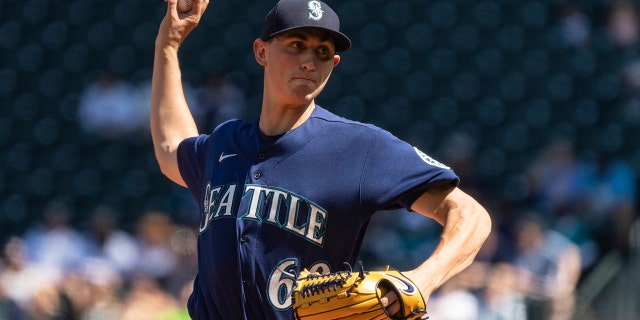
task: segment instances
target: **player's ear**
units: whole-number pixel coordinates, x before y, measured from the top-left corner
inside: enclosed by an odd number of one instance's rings
[[[333,66],[335,67],[339,64],[340,60],[341,59],[339,55],[335,54],[337,55],[334,55],[334,61]]]
[[[256,60],[258,64],[265,68],[266,64],[266,45],[265,41],[259,38],[254,41],[253,46],[254,55]]]

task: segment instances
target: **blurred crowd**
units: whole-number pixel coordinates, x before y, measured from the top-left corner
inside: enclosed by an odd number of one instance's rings
[[[494,221],[494,230],[473,264],[433,294],[429,301],[431,318],[442,320],[503,320],[627,319],[636,318],[639,313],[628,314],[628,310],[621,310],[616,318],[611,308],[599,315],[576,314],[576,306],[578,289],[604,260],[622,264],[610,269],[631,267],[630,274],[635,274],[638,261],[638,180],[637,167],[622,147],[626,138],[620,126],[637,126],[640,122],[640,56],[638,49],[640,38],[640,22],[637,5],[632,0],[609,1],[609,10],[604,13],[604,29],[608,45],[600,41],[594,33],[595,17],[586,15],[578,2],[567,2],[558,15],[556,27],[562,47],[587,51],[597,49],[617,53],[616,68],[609,70],[619,81],[619,90],[602,91],[607,95],[618,95],[623,107],[616,111],[607,104],[576,103],[573,110],[576,125],[589,128],[608,116],[620,118],[604,130],[593,134],[592,145],[580,145],[573,129],[553,133],[540,150],[530,150],[530,157],[519,175],[509,183],[501,198],[488,194],[481,178],[477,173],[477,160],[474,138],[460,133],[448,138],[446,146],[439,153],[443,162],[451,165],[462,178],[462,188],[470,192],[488,207]],[[390,264],[403,269],[410,268],[426,257],[437,245],[439,226],[411,213],[399,215],[394,212],[379,214],[370,224],[370,233],[364,241],[363,257],[377,267]],[[638,277],[620,280],[628,283],[628,296],[616,294],[614,299],[627,299],[636,310]],[[538,117],[544,118],[544,110],[538,110]],[[620,302],[620,307],[628,302]]]
[[[638,167],[633,165],[628,154],[621,153],[624,135],[615,124],[593,134],[596,146],[577,146],[575,134],[555,135],[539,150],[531,150],[530,159],[510,189],[499,195],[488,194],[478,171],[474,137],[466,137],[461,132],[444,139],[436,154],[461,176],[463,188],[487,206],[494,220],[494,230],[473,264],[435,293],[428,302],[431,318],[441,320],[520,320],[573,319],[578,286],[608,254],[616,253],[624,262],[633,255],[633,228],[638,226]],[[0,320],[11,319],[187,319],[185,305],[196,270],[197,212],[179,221],[167,211],[151,210],[140,213],[133,224],[121,225],[122,213],[106,205],[97,205],[85,218],[73,213],[65,201],[53,200],[43,210],[41,219],[24,232],[8,237],[0,235]],[[86,139],[107,143],[117,143],[138,135],[148,135],[148,106],[150,82],[134,83],[107,69],[97,75],[79,96],[76,120]],[[410,268],[427,257],[437,244],[440,225],[410,212],[383,212],[374,217],[364,241],[361,256],[366,268],[382,267],[387,264],[402,270]],[[606,14],[606,33],[619,54],[619,69],[610,71],[620,79],[620,86],[614,90],[602,90],[601,95],[620,95],[623,101],[618,121],[627,126],[640,126],[640,23],[637,6],[632,1],[614,0]],[[185,81],[185,94],[201,132],[209,132],[225,119],[246,116],[246,94],[229,74],[209,74],[197,88]],[[578,5],[567,2],[554,25],[566,48],[605,48],[594,36],[594,21]],[[597,99],[576,104],[572,121],[584,129],[601,122],[610,106],[597,104]],[[574,66],[587,74],[596,63],[588,59]],[[535,117],[544,118],[544,111],[536,110]]]
[[[471,186],[471,193],[479,192],[479,199],[483,199],[492,215],[494,222],[492,233],[472,265],[437,291],[429,301],[434,319],[458,320],[539,319],[567,320],[574,318],[576,291],[580,283],[606,255],[614,254],[625,264],[633,252],[633,229],[637,217],[637,178],[629,164],[615,154],[586,154],[578,157],[571,142],[562,136],[554,140],[533,159],[523,176],[528,195],[526,199],[517,203],[508,203],[502,200],[486,199],[487,195]],[[364,252],[367,260],[381,265],[390,263],[402,268],[415,267],[418,262],[424,260],[437,244],[440,227],[418,215],[392,212],[380,214],[370,226],[371,234],[365,243]],[[465,171],[466,177],[471,177],[472,171]]]
[[[533,159],[525,175],[530,187],[530,197],[516,207],[485,199],[494,220],[494,230],[473,264],[435,293],[428,302],[433,319],[461,320],[466,319],[572,319],[576,289],[580,281],[606,253],[615,252],[624,258],[629,257],[631,229],[636,218],[637,189],[635,176],[625,162],[614,155],[577,157],[570,142],[560,137]],[[145,211],[134,224],[125,229],[118,220],[123,214],[100,204],[79,224],[72,224],[68,204],[55,199],[47,205],[40,220],[22,234],[6,238],[0,247],[0,319],[186,319],[185,306],[197,268],[196,246],[198,229],[193,220],[175,221],[170,214],[156,210]],[[440,227],[430,220],[410,212],[381,212],[371,222],[361,256],[368,268],[377,268],[387,264],[402,269],[410,268],[427,257],[437,244]],[[473,172],[465,171],[470,178]]]
[[[123,78],[111,70],[104,70],[98,74],[94,80],[88,84],[80,96],[77,111],[77,120],[81,130],[89,136],[95,138],[108,141],[116,141],[129,138],[137,134],[147,135],[149,130],[149,104],[151,93],[151,84],[149,79],[135,83]],[[207,76],[202,85],[195,87],[185,80],[184,87],[185,95],[192,113],[201,132],[210,132],[219,124],[229,119],[242,117],[245,113],[245,94],[228,74],[212,74]]]
[[[10,237],[2,244],[0,255],[0,319],[151,319],[188,319],[186,312],[186,303],[196,271],[197,258],[196,251],[197,228],[174,223],[168,214],[158,211],[145,212],[130,231],[119,226],[118,214],[108,207],[98,206],[91,214],[84,227],[72,226],[67,205],[60,201],[53,201],[47,207],[41,221],[21,235]]]
[[[176,205],[188,208],[187,217],[158,210],[149,210],[141,213],[121,212],[105,204],[97,205],[88,215],[76,211],[72,203],[56,199],[47,204],[37,221],[23,233],[9,236],[0,235],[0,320],[92,319],[188,319],[186,304],[196,272],[197,213],[193,211],[193,200],[186,191],[174,201],[190,203]],[[78,126],[83,134],[81,138],[105,149],[132,140],[148,137],[150,80],[134,81],[124,78],[116,72],[107,69],[97,73],[79,95],[76,116]],[[198,88],[185,81],[184,92],[201,132],[209,132],[226,119],[241,117],[245,111],[245,94],[227,74],[210,74]],[[117,167],[112,156],[103,161],[108,168]],[[123,217],[133,213],[135,217]]]

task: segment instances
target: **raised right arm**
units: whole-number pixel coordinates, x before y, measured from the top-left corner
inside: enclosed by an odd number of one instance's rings
[[[182,84],[182,77],[178,57],[178,51],[179,47],[186,37],[197,25],[209,2],[208,0],[194,0],[191,11],[184,13],[177,13],[177,0],[165,0],[168,4],[166,14],[160,26],[156,40],[152,81],[152,91],[150,105],[150,125],[155,155],[162,173],[175,183],[187,187],[178,169],[177,158],[177,149],[180,142],[186,138],[198,135],[197,127],[188,107],[184,94]]]

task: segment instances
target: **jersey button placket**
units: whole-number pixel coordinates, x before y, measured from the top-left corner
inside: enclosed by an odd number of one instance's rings
[[[262,176],[262,172],[259,171],[261,166],[261,164],[257,164],[255,168],[254,166],[254,170],[252,176],[253,180],[259,180]],[[263,150],[258,153],[257,156],[258,163],[260,163],[267,159],[267,152]]]

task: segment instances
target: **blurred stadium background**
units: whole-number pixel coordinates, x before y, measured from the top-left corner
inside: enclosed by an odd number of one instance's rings
[[[462,177],[462,186],[486,203],[498,225],[507,228],[519,208],[541,203],[530,175],[533,165],[559,138],[570,145],[576,159],[589,164],[613,158],[626,164],[631,183],[633,210],[625,234],[608,233],[628,243],[611,245],[598,252],[577,287],[581,318],[634,319],[640,314],[640,281],[636,271],[638,242],[635,186],[640,168],[640,70],[637,1],[591,0],[484,0],[480,1],[346,0],[329,2],[342,17],[342,29],[353,40],[353,48],[342,54],[342,61],[318,103],[346,117],[379,125],[456,169]],[[178,225],[197,226],[191,195],[162,177],[155,161],[146,123],[115,139],[84,130],[78,109],[88,86],[106,72],[126,82],[137,92],[134,107],[145,113],[156,31],[166,9],[161,0],[1,0],[0,5],[0,149],[0,239],[23,235],[40,222],[52,202],[66,204],[71,224],[81,231],[97,207],[109,207],[123,229],[133,232],[144,212],[163,211]],[[201,23],[181,48],[183,74],[189,90],[204,87],[210,78],[220,75],[229,78],[246,99],[242,118],[255,118],[261,101],[261,70],[254,61],[250,45],[260,32],[262,19],[274,1],[212,1]],[[364,255],[374,264],[385,262],[365,245]],[[405,229],[396,231],[400,243],[411,242]],[[552,226],[564,212],[546,212]],[[419,262],[400,255],[396,264]],[[615,8],[626,13],[614,16]]]

